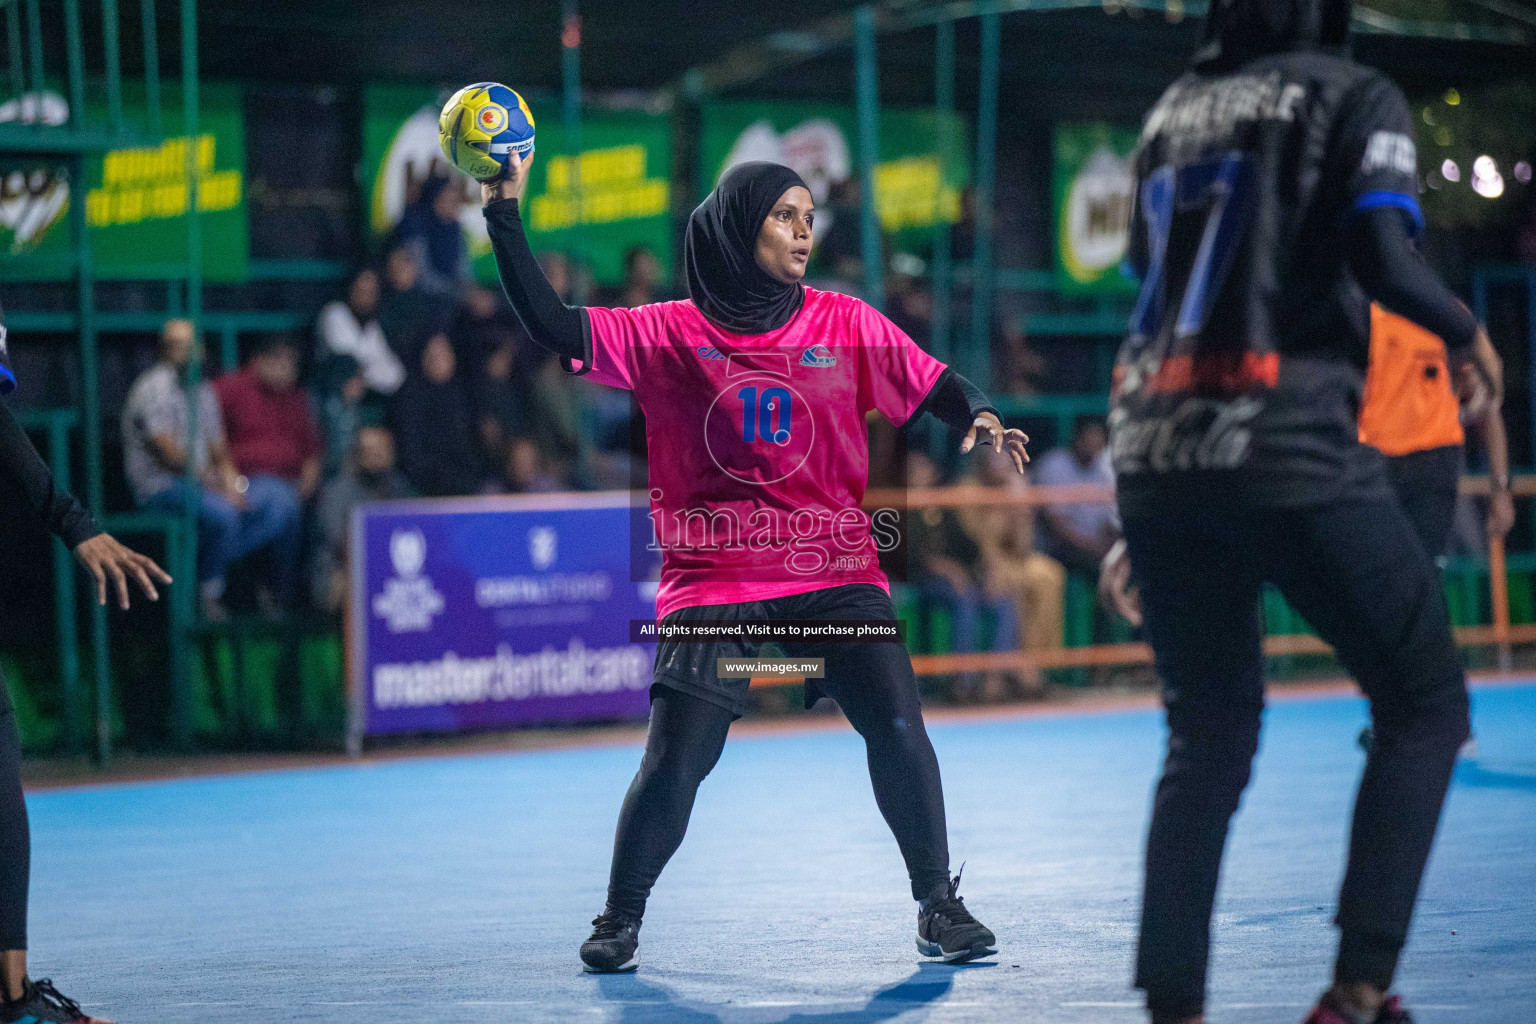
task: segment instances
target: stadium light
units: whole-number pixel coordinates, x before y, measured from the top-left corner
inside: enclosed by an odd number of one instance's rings
[[[1493,158],[1483,154],[1474,161],[1471,185],[1474,191],[1485,198],[1494,199],[1502,195],[1504,190],[1504,181]]]
[[[1483,197],[1489,199],[1496,199],[1504,193],[1504,181],[1501,175],[1496,174],[1489,177],[1475,177],[1472,184],[1473,190]]]
[[[1460,172],[1459,167],[1452,159],[1447,159],[1443,161],[1440,169],[1442,177],[1449,182],[1459,182],[1460,178]]]

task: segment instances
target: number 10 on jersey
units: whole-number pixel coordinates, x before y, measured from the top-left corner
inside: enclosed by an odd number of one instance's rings
[[[793,403],[790,391],[781,387],[770,387],[759,393],[757,386],[747,386],[740,389],[736,395],[743,401],[742,420],[742,436],[745,443],[753,443],[760,438],[781,445],[787,444],[791,438]]]

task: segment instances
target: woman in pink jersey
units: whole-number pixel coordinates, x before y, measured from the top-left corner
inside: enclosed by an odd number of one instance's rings
[[[757,162],[734,167],[690,217],[685,250],[690,300],[623,309],[565,307],[543,277],[525,238],[518,211],[530,161],[514,159],[505,179],[483,185],[484,210],[504,289],[533,339],[561,356],[567,370],[633,393],[646,419],[651,517],[663,558],[657,615],[665,623],[896,619],[878,556],[882,540],[895,541],[897,520],[875,521],[860,508],[869,472],[865,414],[876,409],[899,426],[926,410],[965,435],[961,451],[988,442],[1023,470],[1025,435],[1004,428],[982,392],[920,349],[878,311],[854,298],[804,287],[814,212],[810,193],[794,170]],[[628,971],[638,966],[638,931],[650,889],[683,838],[698,786],[720,756],[730,723],[746,710],[748,679],[719,678],[716,659],[755,656],[758,645],[748,640],[664,641],[658,647],[646,752],[620,813],[606,907],[580,954],[589,972]],[[967,911],[950,876],[943,797],[937,761],[925,730],[910,658],[902,643],[887,641],[785,643],[789,656],[825,658],[825,679],[807,682],[807,703],[831,695],[866,742],[875,800],[899,844],[919,907],[917,945],[923,954],[958,963],[995,953],[995,937]]]

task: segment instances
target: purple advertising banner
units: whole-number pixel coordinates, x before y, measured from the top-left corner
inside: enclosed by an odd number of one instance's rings
[[[655,618],[656,583],[632,581],[632,542],[644,553],[651,528],[643,508],[632,510],[627,492],[386,502],[357,508],[352,522],[352,718],[348,745],[359,751],[363,736],[407,732],[460,732],[544,722],[573,722],[645,716],[655,647],[629,642],[629,620]]]

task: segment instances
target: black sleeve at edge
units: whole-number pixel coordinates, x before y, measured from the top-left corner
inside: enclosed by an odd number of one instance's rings
[[[1361,212],[1352,219],[1349,236],[1351,268],[1368,296],[1389,310],[1406,318],[1443,339],[1450,353],[1464,353],[1473,345],[1478,325],[1471,313],[1423,262],[1411,245],[1406,218],[1398,208],[1382,207]]]
[[[953,429],[963,433],[969,430],[976,416],[984,412],[999,413],[983,391],[951,367],[946,367],[908,422],[916,420],[925,410]]]
[[[27,508],[71,549],[102,532],[92,516],[68,491],[58,487],[54,477],[7,405],[0,401],[0,485],[9,493],[19,492]]]

